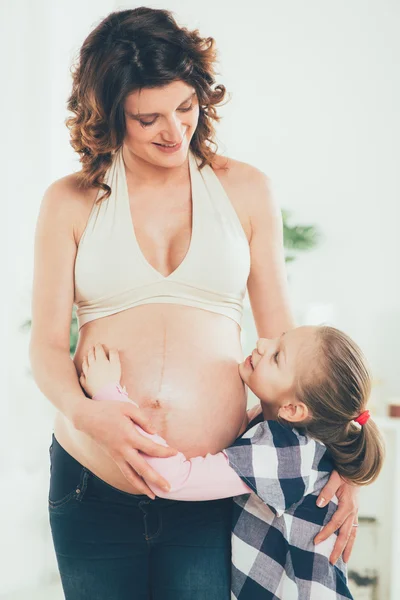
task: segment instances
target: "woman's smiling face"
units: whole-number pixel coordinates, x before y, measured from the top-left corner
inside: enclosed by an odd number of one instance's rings
[[[162,87],[152,88],[144,88],[131,93],[126,99],[124,105],[126,129],[125,143],[134,154],[152,164],[164,167],[176,167],[181,165],[186,159],[191,139],[197,127],[199,116],[199,106],[195,88],[182,81],[175,81]]]
[[[307,326],[297,328],[285,333],[280,337],[275,339],[260,338],[257,343],[257,347],[247,359],[239,365],[239,372],[241,377],[255,395],[264,403],[276,403],[280,404],[291,399],[295,392],[295,382],[306,370],[312,359],[317,348],[316,333],[316,327]]]

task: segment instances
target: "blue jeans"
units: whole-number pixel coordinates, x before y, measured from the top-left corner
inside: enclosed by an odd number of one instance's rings
[[[49,516],[56,557],[66,600],[230,600],[231,526],[232,499],[209,501],[188,502],[160,499],[150,500],[147,496],[129,494],[109,485],[84,467],[62,448],[53,435],[50,451],[50,463]]]

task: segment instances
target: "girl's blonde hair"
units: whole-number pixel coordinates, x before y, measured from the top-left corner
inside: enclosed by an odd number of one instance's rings
[[[384,442],[376,425],[371,418],[361,427],[354,420],[364,411],[371,391],[371,376],[365,359],[359,347],[344,333],[333,327],[323,326],[317,328],[317,351],[313,367],[308,376],[297,382],[296,397],[310,409],[311,415],[309,421],[302,425],[311,436],[325,444],[331,454],[338,472],[342,477],[358,485],[364,485],[370,483],[376,479],[381,469],[384,456]]]

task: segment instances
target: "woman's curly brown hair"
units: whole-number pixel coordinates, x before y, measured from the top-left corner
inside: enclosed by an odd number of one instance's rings
[[[79,155],[82,168],[78,175],[80,186],[87,188],[93,186],[104,190],[101,200],[110,196],[111,190],[103,181],[107,170],[111,164],[113,155],[122,145],[125,135],[124,101],[127,95],[138,89],[161,87],[179,79],[195,88],[200,106],[198,125],[191,141],[191,151],[201,159],[200,168],[212,162],[217,150],[214,123],[220,120],[215,107],[225,99],[226,90],[223,85],[214,86],[216,51],[213,37],[201,38],[197,29],[192,31],[178,26],[170,11],[142,7],[109,14],[86,38],[80,50],[78,62],[72,69],[73,84],[67,107],[74,114],[65,121],[70,131],[71,145]]]

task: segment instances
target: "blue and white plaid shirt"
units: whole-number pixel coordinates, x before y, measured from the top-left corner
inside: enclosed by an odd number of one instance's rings
[[[326,446],[308,436],[301,430],[282,425],[275,421],[263,421],[255,424],[263,418],[261,413],[250,423],[245,433],[223,452],[228,456],[230,465],[254,493],[234,497],[232,536],[232,600],[336,600],[353,599],[347,585],[346,566],[341,557],[335,566],[328,562],[337,534],[316,546],[313,540],[323,525],[329,521],[337,507],[337,502],[332,501],[324,508],[317,508],[316,500],[334,467]]]

